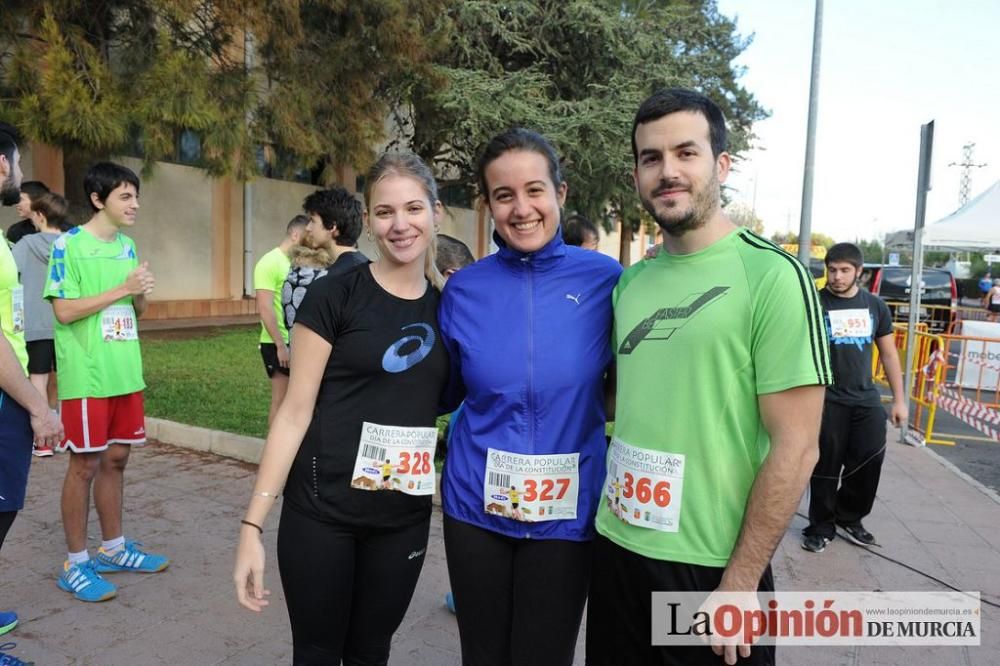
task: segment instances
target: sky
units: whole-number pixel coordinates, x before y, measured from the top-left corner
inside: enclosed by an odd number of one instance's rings
[[[962,144],[975,142],[973,162],[989,164],[971,171],[970,199],[1000,179],[1000,3],[996,0],[828,0],[824,3],[811,228],[841,241],[879,238],[896,229],[913,228],[921,124],[935,120],[930,193],[927,200],[928,225],[958,209],[961,169],[948,163],[963,161]],[[812,0],[717,0],[720,13],[736,20],[738,33],[754,40],[735,63],[746,70],[740,81],[772,115],[755,124],[755,149],[738,162],[728,181],[731,197],[753,207],[764,222],[766,233],[799,229],[815,5]]]

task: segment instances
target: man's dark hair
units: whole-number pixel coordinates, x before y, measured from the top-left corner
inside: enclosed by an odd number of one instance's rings
[[[339,235],[334,239],[335,245],[347,247],[355,247],[362,230],[362,206],[359,200],[345,189],[341,187],[334,187],[314,192],[306,197],[303,203],[303,210],[310,215],[314,214],[319,217],[325,229],[330,230],[337,228]]]
[[[566,218],[562,223],[562,236],[565,243],[569,245],[577,246],[581,246],[587,241],[587,237],[591,236],[595,239],[599,240],[600,236],[597,226],[586,217],[579,214],[575,214]]]
[[[477,174],[479,183],[480,193],[487,202],[490,200],[485,174],[487,167],[494,161],[509,151],[523,151],[534,152],[542,156],[546,159],[553,187],[558,188],[563,182],[559,160],[554,147],[540,134],[532,130],[521,128],[511,128],[493,137],[486,146],[477,164]]]
[[[13,154],[20,142],[20,136],[15,127],[7,123],[0,122],[0,154],[7,158],[8,162],[13,163]]]
[[[50,188],[40,181],[23,181],[20,188],[21,193],[27,195],[32,202],[44,194],[50,193]]]
[[[303,229],[309,224],[309,219],[306,215],[298,214],[293,217],[286,226],[286,235],[290,235],[297,229]]]
[[[453,237],[438,233],[437,238],[437,249],[435,262],[439,272],[443,275],[450,271],[456,271],[475,262],[475,258],[466,244]]]
[[[710,140],[713,156],[717,157],[727,149],[727,129],[724,115],[720,107],[704,95],[692,90],[680,88],[671,88],[658,91],[642,102],[634,118],[632,129],[632,150],[635,164],[638,164],[638,152],[635,136],[639,125],[655,121],[667,115],[678,112],[694,112],[702,114],[708,120]]]
[[[824,261],[827,266],[834,262],[839,262],[848,263],[857,268],[861,268],[864,263],[863,253],[859,247],[851,243],[844,242],[833,245],[827,252]]]
[[[90,167],[84,178],[84,193],[88,203],[95,212],[100,211],[91,199],[91,194],[96,193],[98,201],[104,203],[112,191],[123,184],[132,184],[138,194],[140,187],[139,178],[131,169],[113,162],[99,162]]]

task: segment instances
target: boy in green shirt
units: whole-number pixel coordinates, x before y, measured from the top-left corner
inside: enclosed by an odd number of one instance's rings
[[[143,552],[123,535],[122,506],[124,472],[132,445],[144,445],[143,375],[137,321],[156,282],[146,263],[139,264],[134,242],[120,230],[134,225],[138,207],[139,180],[132,171],[120,165],[106,162],[93,165],[84,178],[84,190],[95,215],[85,224],[60,236],[53,244],[45,296],[51,300],[56,321],[54,331],[60,379],[58,389],[66,438],[59,448],[71,453],[62,495],[62,515],[69,554],[57,585],[82,601],[103,601],[116,595],[116,587],[99,574],[122,571],[159,572],[170,564],[166,557]],[[91,485],[101,526],[102,544],[95,559],[89,557],[86,540]]]
[[[302,215],[297,215],[287,224],[285,236],[281,243],[263,256],[257,263],[254,270],[254,285],[257,307],[261,322],[261,330],[259,347],[266,372],[271,382],[272,396],[268,417],[269,426],[287,391],[289,371],[288,333],[282,308],[281,297],[282,287],[291,267],[290,255],[292,248],[299,243],[309,219]]]

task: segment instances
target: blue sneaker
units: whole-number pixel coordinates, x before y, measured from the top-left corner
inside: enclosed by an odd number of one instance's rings
[[[99,602],[113,598],[117,593],[116,586],[102,578],[95,569],[94,559],[81,564],[71,565],[68,561],[64,563],[64,571],[58,580],[57,584],[60,589],[70,593],[79,600],[89,602]]]
[[[449,591],[445,596],[445,604],[452,614],[456,614],[456,610],[455,603],[453,593]]]
[[[11,654],[1,651],[4,650],[9,650],[15,648],[16,644],[12,642],[0,644],[0,666],[34,666],[34,662],[27,662],[23,661]]]
[[[101,573],[130,572],[154,573],[162,571],[168,567],[169,561],[168,557],[143,552],[138,547],[140,543],[132,541],[126,541],[124,547],[113,555],[107,554],[103,547],[99,548],[96,558],[96,572]]]
[[[4,611],[0,611],[0,635],[6,634],[17,626],[18,622],[18,617],[15,612]]]

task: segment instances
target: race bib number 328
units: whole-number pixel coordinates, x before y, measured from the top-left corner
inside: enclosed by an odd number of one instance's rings
[[[616,516],[628,524],[666,532],[675,532],[679,530],[685,459],[685,455],[632,447],[616,437],[612,441],[609,451],[607,476],[605,484],[605,497],[608,508]]]
[[[433,495],[435,488],[434,452],[437,440],[437,429],[433,427],[410,427],[388,426],[364,422],[351,483],[352,488],[375,491],[386,490],[397,491],[416,496]]]

